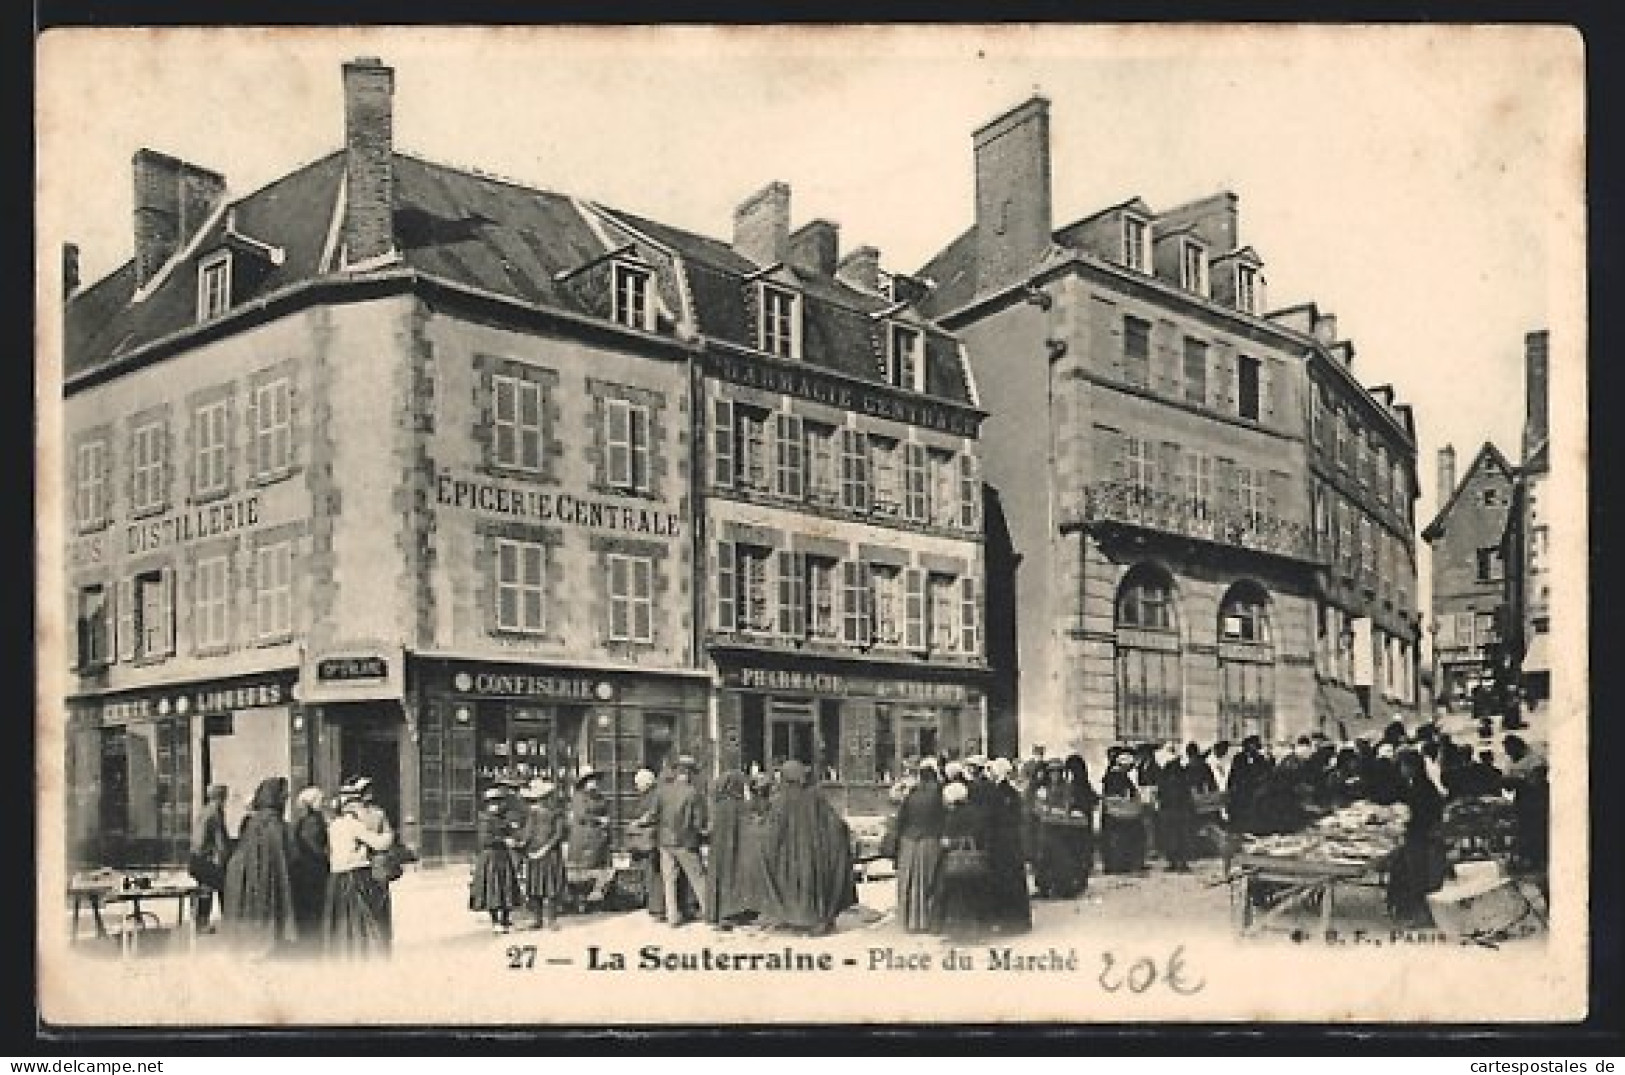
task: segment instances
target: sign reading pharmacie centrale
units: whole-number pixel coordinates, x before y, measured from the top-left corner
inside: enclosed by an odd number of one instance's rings
[[[850,675],[836,672],[742,666],[724,671],[723,680],[726,685],[748,690],[843,697],[872,697],[876,699],[945,704],[963,704],[980,699],[979,691],[962,683]]]
[[[441,505],[480,513],[636,536],[673,540],[681,537],[683,515],[649,503],[628,498],[609,497],[566,490],[528,488],[494,482],[487,477],[442,471],[437,477],[436,500]]]

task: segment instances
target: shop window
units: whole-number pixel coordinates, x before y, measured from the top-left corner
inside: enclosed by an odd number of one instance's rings
[[[776,469],[776,491],[778,495],[800,501],[805,495],[806,474],[805,467],[805,447],[803,423],[799,416],[783,413],[775,415]]]
[[[807,421],[804,426],[807,455],[807,474],[808,496],[814,503],[837,504],[842,497],[841,464],[837,431],[833,426]]]
[[[167,423],[161,419],[144,422],[133,429],[131,439],[131,509],[138,513],[160,510],[166,505],[168,492],[166,476]]]
[[[495,544],[497,612],[496,625],[499,630],[528,633],[541,633],[545,628],[545,572],[546,550],[542,543],[508,539],[497,539]]]
[[[1131,315],[1125,315],[1123,319],[1123,348],[1125,380],[1131,385],[1143,388],[1149,386],[1150,332],[1150,322]]]
[[[871,508],[876,512],[893,515],[897,514],[903,507],[903,479],[900,455],[900,443],[894,439],[871,435],[868,439],[873,480]]]
[[[755,774],[765,770],[768,765],[766,721],[765,716],[765,698],[758,694],[745,694],[740,696],[741,718],[740,728],[741,746],[741,764],[747,773]]]
[[[832,783],[842,781],[845,777],[843,762],[843,743],[840,708],[840,703],[826,699],[818,701],[818,734],[819,770],[821,779]]]
[[[950,652],[956,650],[960,625],[959,618],[957,580],[951,576],[933,573],[928,579],[928,611],[930,647],[935,652]]]
[[[889,785],[897,779],[901,772],[897,756],[898,745],[894,715],[890,706],[878,705],[875,710],[874,721],[874,764],[873,779],[878,783]]]
[[[292,541],[281,541],[255,549],[255,594],[256,634],[262,641],[278,639],[291,635],[293,628],[293,600],[292,577],[293,545]]]
[[[108,478],[108,441],[104,436],[81,441],[76,452],[75,499],[76,522],[81,530],[89,530],[101,527],[106,523],[109,513]]]
[[[609,486],[622,492],[643,493],[651,490],[651,422],[649,408],[620,399],[605,400],[605,441],[606,481]]]
[[[892,386],[918,392],[924,390],[924,365],[921,333],[917,330],[899,325],[891,325],[888,337],[886,380]]]
[[[1183,367],[1183,393],[1186,401],[1200,405],[1207,405],[1207,395],[1208,343],[1187,336],[1184,340]]]
[[[190,842],[192,806],[192,765],[190,727],[187,719],[177,718],[102,730],[99,821],[102,846],[101,866],[147,866],[183,863]]]
[[[610,624],[609,635],[611,641],[653,643],[653,560],[648,557],[608,554]]]
[[[613,304],[613,317],[619,324],[648,331],[654,327],[653,315],[653,304],[650,299],[652,274],[649,270],[624,263],[616,262],[612,268]]]
[[[192,629],[194,647],[198,650],[220,649],[229,645],[231,636],[230,627],[230,558],[225,555],[202,558],[197,562],[194,581]]]
[[[836,560],[809,556],[807,560],[807,573],[808,577],[810,634],[815,640],[833,641],[840,637],[841,627],[838,600],[838,564]]]
[[[871,508],[871,488],[868,438],[863,431],[844,428],[841,432],[841,505],[848,510],[865,513]]]
[[[86,670],[103,667],[110,661],[110,628],[107,592],[102,585],[81,587],[78,592],[76,616],[77,622],[77,667]]]
[[[194,435],[193,484],[195,493],[201,498],[226,492],[229,481],[229,450],[228,446],[229,424],[229,399],[219,399],[197,407],[194,412]]]
[[[291,402],[292,389],[290,378],[282,376],[254,386],[250,422],[251,444],[255,477],[266,478],[291,468],[293,458]]]
[[[904,472],[905,516],[912,521],[923,522],[929,519],[926,455],[926,448],[922,445],[910,442],[904,445]]]

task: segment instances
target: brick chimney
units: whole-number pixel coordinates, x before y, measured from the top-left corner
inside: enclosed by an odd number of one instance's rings
[[[775,180],[750,196],[735,209],[733,250],[761,267],[787,262],[790,252],[789,227],[791,190],[788,184]]]
[[[1526,459],[1548,434],[1549,422],[1549,330],[1539,330],[1526,334],[1525,341],[1526,382],[1526,412],[1524,433],[1523,454]]]
[[[1437,480],[1438,484],[1437,507],[1441,510],[1453,494],[1456,483],[1456,458],[1453,446],[1448,444],[1437,452]]]
[[[80,250],[77,244],[69,242],[62,245],[62,273],[63,297],[67,298],[76,293],[80,285],[80,269],[79,264]]]
[[[805,224],[788,237],[788,261],[799,270],[812,274],[827,277],[835,274],[839,257],[839,236],[838,225],[825,219],[816,219]]]
[[[152,280],[175,253],[193,238],[224,199],[226,179],[220,174],[143,147],[131,158],[134,189],[134,241],[137,287],[142,287]]]
[[[346,167],[346,201],[343,226],[344,262],[350,264],[382,258],[394,253],[393,216],[393,70],[374,57],[360,57],[343,65]]]
[[[973,134],[976,211],[975,243],[980,291],[1011,284],[1029,272],[1053,241],[1049,121],[1049,101],[1037,95],[980,128]]]
[[[836,272],[837,279],[858,290],[874,293],[879,291],[880,253],[877,247],[866,245],[856,248],[840,260]]]

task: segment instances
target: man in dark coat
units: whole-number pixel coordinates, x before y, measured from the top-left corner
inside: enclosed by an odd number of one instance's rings
[[[716,785],[709,814],[710,828],[710,849],[707,878],[711,888],[709,903],[709,921],[724,929],[731,929],[738,921],[755,912],[754,871],[757,865],[749,857],[761,854],[759,845],[747,831],[753,823],[746,802],[746,777],[739,769],[725,772]]]
[[[284,817],[288,795],[288,780],[280,776],[262,781],[252,801],[249,814],[244,819],[236,848],[227,866],[222,911],[231,939],[245,948],[268,955],[279,946],[295,941],[298,935],[289,867],[292,836]]]
[[[1030,897],[1022,844],[1025,815],[1021,794],[1010,782],[1012,766],[1008,759],[998,758],[991,763],[987,805],[989,840],[990,926],[995,933],[1024,933],[1032,928]]]
[[[685,921],[679,897],[679,877],[685,877],[699,900],[701,919],[710,920],[709,894],[705,871],[699,851],[707,825],[704,799],[691,782],[698,763],[685,754],[675,762],[671,780],[660,785],[654,798],[652,812],[644,816],[656,827],[660,869],[667,920],[673,927],[684,925]]]
[[[761,916],[775,924],[803,930],[815,935],[830,932],[839,913],[856,902],[850,832],[847,824],[810,783],[806,766],[792,759],[782,766],[781,787],[770,807],[762,842],[767,866]]]
[[[210,921],[214,895],[224,891],[225,867],[230,858],[232,847],[224,815],[224,806],[230,790],[224,784],[213,784],[207,790],[204,805],[196,824],[188,862],[189,872],[200,887],[196,896],[195,919],[198,931],[203,933],[212,932]]]
[[[1261,741],[1257,735],[1249,735],[1244,739],[1241,752],[1232,763],[1227,790],[1229,809],[1233,830],[1238,833],[1262,832],[1263,819],[1259,816],[1259,801],[1269,778],[1271,764],[1263,754]]]

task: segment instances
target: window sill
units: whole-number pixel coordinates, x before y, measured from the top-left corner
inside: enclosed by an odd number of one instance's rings
[[[252,644],[257,648],[267,648],[290,643],[294,641],[294,632],[289,632],[257,637]]]
[[[231,495],[231,486],[228,484],[215,489],[194,491],[187,499],[188,505],[204,505],[226,499]]]
[[[619,486],[607,483],[595,483],[592,487],[594,492],[601,494],[631,499],[645,500],[657,503],[660,499],[658,491],[651,488],[636,488],[628,486]]]
[[[264,487],[278,483],[294,476],[299,470],[299,466],[292,465],[255,475],[249,479],[248,485],[255,487]]]
[[[138,655],[129,662],[136,667],[151,667],[161,665],[172,657],[171,653],[148,655]]]
[[[497,626],[488,629],[489,637],[513,641],[521,641],[551,643],[558,643],[562,641],[562,637],[555,634],[550,634],[544,629],[530,630]]]
[[[193,648],[193,656],[200,658],[210,658],[228,655],[234,651],[235,647],[229,643],[221,643],[223,644],[204,646],[200,645]]]
[[[490,477],[546,485],[556,484],[551,467],[531,469],[518,466],[486,461],[476,468],[478,472]]]
[[[112,525],[111,519],[103,517],[95,520],[76,522],[75,531],[80,536],[89,536],[105,532],[111,529]]]
[[[137,520],[151,518],[162,514],[169,509],[167,501],[152,505],[140,506],[132,506],[130,519]]]
[[[602,640],[602,645],[622,648],[644,650],[654,649],[656,643],[654,638],[642,639],[607,637]]]

